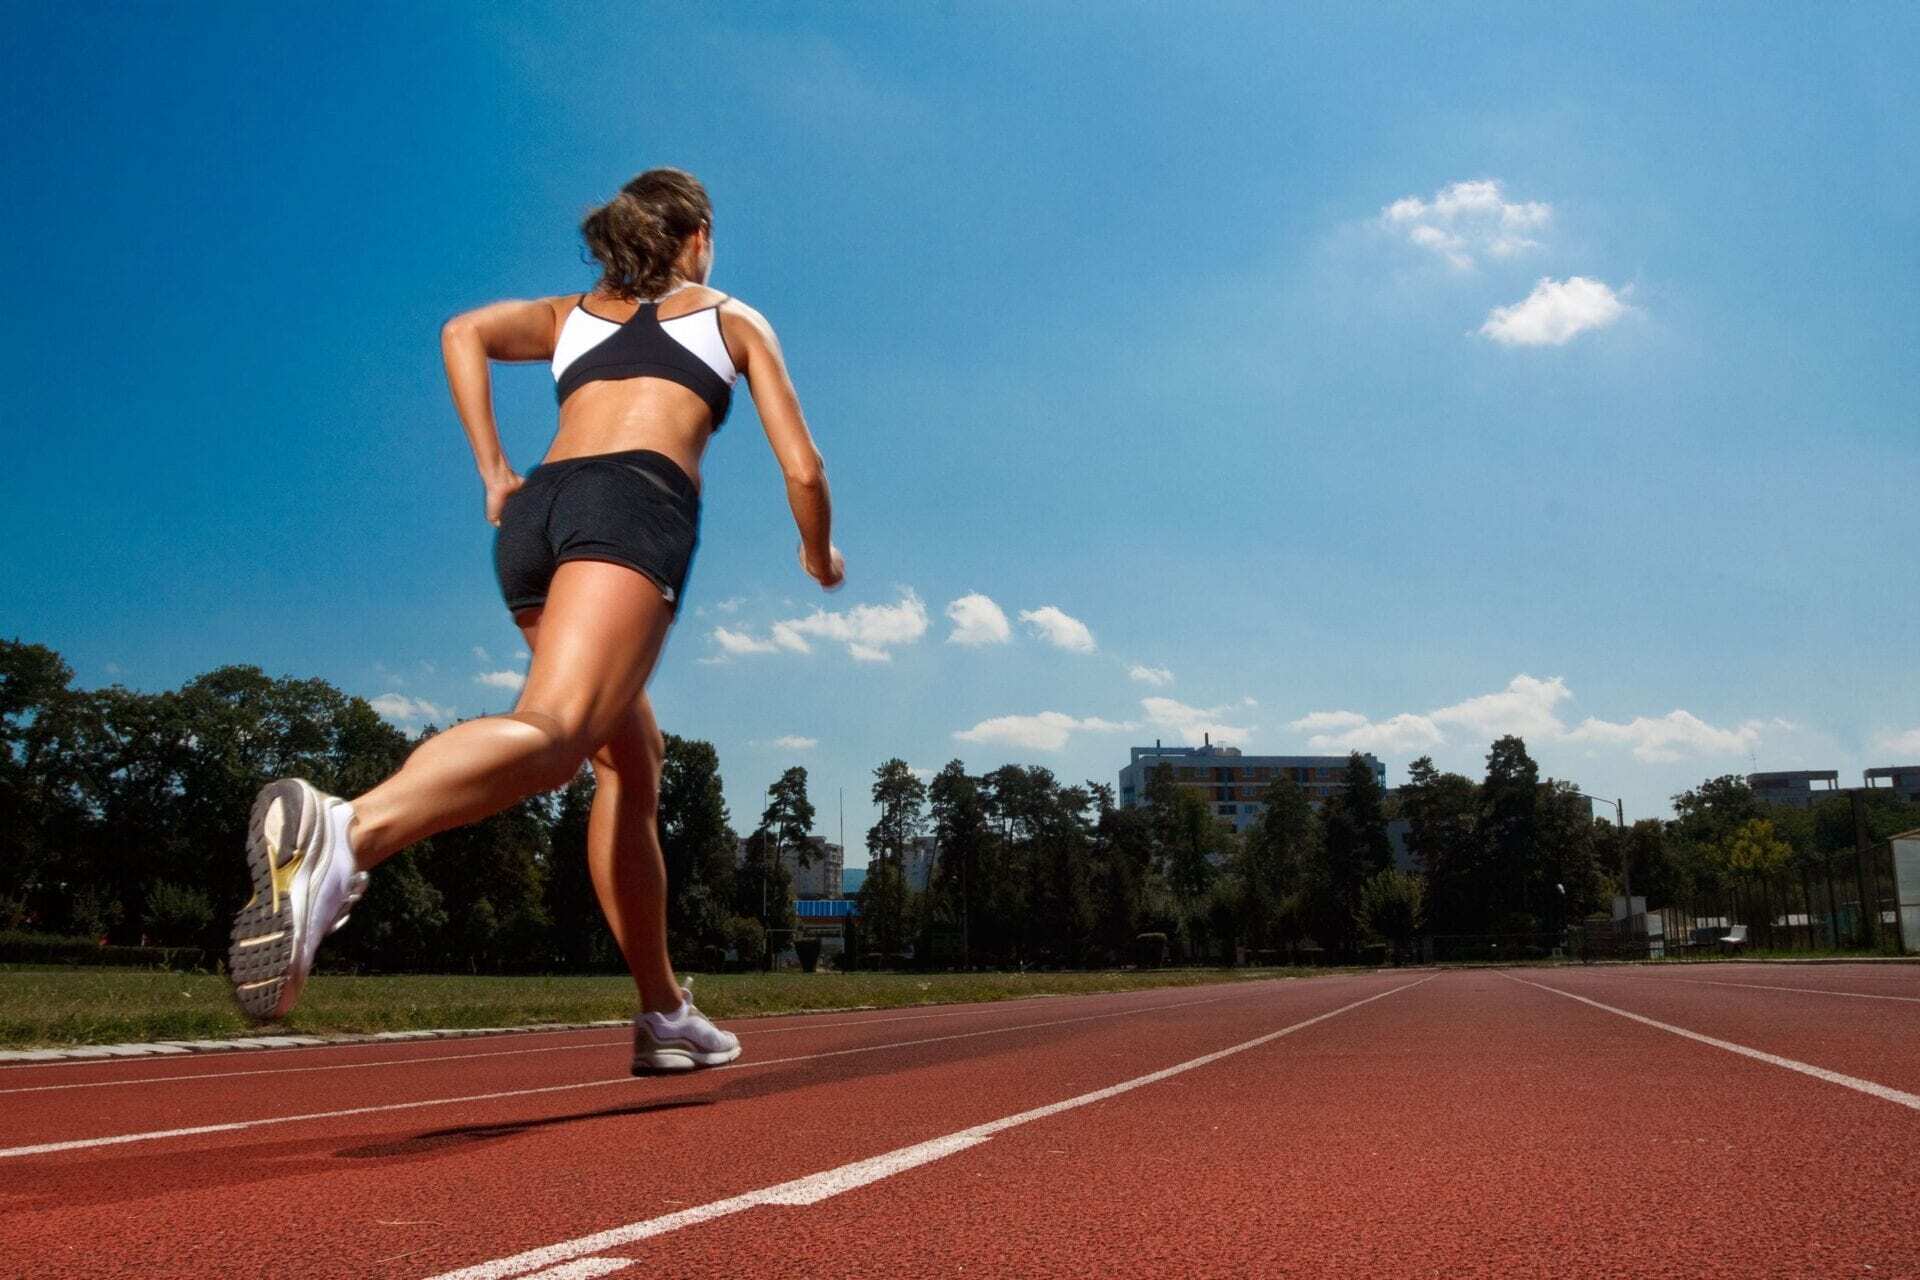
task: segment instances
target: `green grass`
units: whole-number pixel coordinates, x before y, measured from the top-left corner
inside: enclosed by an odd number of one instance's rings
[[[224,975],[91,967],[0,966],[0,1047],[17,1048],[223,1037],[255,1031],[233,1004]],[[313,979],[294,1014],[280,1028],[314,1034],[583,1022],[630,1017],[635,1006],[631,981],[615,976],[505,977],[401,975],[366,977],[320,975]],[[694,985],[703,1011],[718,1018],[815,1010],[1003,1000],[1046,995],[1073,995],[1299,976],[1324,970],[1269,968],[1040,973],[916,974],[760,973],[698,976]]]

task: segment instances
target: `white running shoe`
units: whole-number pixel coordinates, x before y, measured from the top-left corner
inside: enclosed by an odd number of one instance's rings
[[[643,1012],[635,1016],[632,1073],[637,1075],[721,1065],[735,1060],[742,1051],[737,1037],[715,1026],[692,1004],[690,991],[683,991],[683,1002],[679,1009],[670,1014]]]
[[[367,888],[367,873],[357,871],[334,810],[348,802],[321,793],[301,779],[283,779],[267,784],[258,794],[250,815],[247,854],[255,895],[236,916],[229,953],[229,973],[239,1005],[253,1020],[266,1021],[286,1016],[300,996],[322,939],[342,925]]]

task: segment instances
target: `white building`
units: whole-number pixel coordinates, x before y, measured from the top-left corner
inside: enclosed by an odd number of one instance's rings
[[[1129,764],[1119,771],[1119,808],[1131,808],[1146,804],[1146,788],[1156,766],[1169,766],[1174,783],[1195,792],[1208,802],[1211,812],[1238,831],[1252,825],[1264,808],[1259,798],[1270,783],[1283,776],[1296,781],[1316,809],[1344,787],[1348,756],[1245,756],[1238,748],[1211,744],[1210,739],[1200,747],[1173,746],[1131,747]],[[1362,755],[1384,790],[1385,766],[1368,752]]]
[[[809,836],[806,842],[810,849],[810,865],[804,868],[799,865],[799,848],[791,847],[781,849],[780,859],[792,878],[793,895],[797,898],[840,898],[843,878],[844,860],[842,845],[829,842],[818,836]],[[747,855],[747,836],[738,840],[735,866],[744,866]]]

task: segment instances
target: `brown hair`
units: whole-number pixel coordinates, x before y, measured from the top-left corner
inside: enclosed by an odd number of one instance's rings
[[[655,168],[629,181],[612,200],[588,214],[580,228],[588,250],[604,269],[597,287],[622,298],[651,297],[663,291],[672,279],[674,263],[688,238],[704,226],[711,227],[712,209],[706,190],[693,175],[677,168]]]

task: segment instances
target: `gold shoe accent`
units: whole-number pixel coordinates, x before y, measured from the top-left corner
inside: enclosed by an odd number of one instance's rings
[[[298,847],[298,831],[295,832],[296,846],[293,855],[283,866],[280,862],[282,848],[278,840],[286,834],[287,813],[284,802],[276,798],[265,817],[262,836],[266,852],[272,897],[269,915],[278,916],[282,898],[290,896],[292,883],[305,858],[305,850]]]
[[[240,948],[248,948],[267,944],[286,937],[288,931],[282,930],[261,936],[242,940],[234,944]]]
[[[268,851],[273,898],[270,915],[278,915],[282,896],[289,896],[294,879],[306,856],[304,850],[297,850],[284,866],[274,865],[279,855],[279,849],[271,839],[268,843]]]

